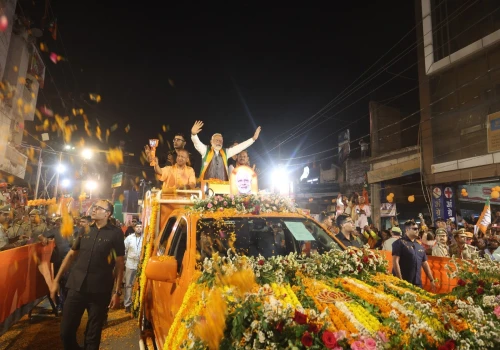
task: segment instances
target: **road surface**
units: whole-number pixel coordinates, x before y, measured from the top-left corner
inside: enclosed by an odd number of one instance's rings
[[[60,327],[61,317],[57,317],[52,314],[49,303],[46,300],[33,310],[32,316],[31,320],[26,316],[11,327],[5,334],[0,337],[0,350],[22,350],[26,349],[33,350],[52,350],[63,349],[59,331]],[[103,329],[101,345],[100,349],[114,350],[139,349],[139,333],[136,319],[134,319],[123,309],[111,310],[108,317],[108,325]],[[83,334],[86,326],[87,316],[85,312],[78,333],[78,342],[83,346]]]

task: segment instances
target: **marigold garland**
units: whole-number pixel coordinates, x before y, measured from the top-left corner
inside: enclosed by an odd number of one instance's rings
[[[143,292],[145,289],[145,285],[147,281],[145,273],[145,266],[152,254],[155,237],[157,222],[159,213],[160,205],[156,197],[153,197],[151,201],[151,211],[148,223],[145,232],[145,238],[142,243],[141,258],[138,268],[137,276],[133,291],[133,314],[138,318],[138,322],[140,322],[140,316],[142,312],[144,297]]]

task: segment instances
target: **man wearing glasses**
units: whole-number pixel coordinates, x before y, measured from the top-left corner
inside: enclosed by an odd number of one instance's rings
[[[174,149],[168,152],[167,159],[168,164],[172,166],[176,163],[176,159],[178,155],[180,150],[184,150],[185,149],[186,141],[184,135],[181,133],[176,133],[173,140],[173,147]],[[188,166],[192,166],[188,158],[187,164]]]
[[[362,248],[362,244],[354,235],[356,228],[354,222],[350,216],[345,214],[337,216],[336,222],[338,227],[339,227],[340,231],[336,236],[346,247],[353,246],[353,247]]]
[[[72,248],[66,256],[50,288],[51,298],[55,300],[59,282],[64,273],[69,269],[72,262],[79,256],[70,272],[66,286],[68,290],[67,298],[64,306],[61,327],[61,336],[65,350],[80,348],[76,340],[76,335],[83,313],[87,310],[88,320],[85,332],[84,349],[99,349],[103,324],[106,317],[108,308],[118,308],[120,304],[121,286],[124,270],[124,257],[125,249],[122,231],[108,221],[114,213],[114,208],[111,202],[106,200],[98,200],[92,210],[91,217],[94,222],[90,225],[88,233],[81,233],[74,243]],[[115,280],[118,281],[110,303],[110,298]],[[115,277],[113,272],[116,264]]]
[[[424,247],[418,243],[417,239],[418,235],[418,227],[414,220],[410,220],[404,223],[405,233],[403,237],[393,243],[392,247],[393,265],[393,274],[397,277],[422,288],[421,273],[421,269],[423,268],[432,285],[433,290],[435,287],[435,282],[429,265],[427,261],[427,256]]]

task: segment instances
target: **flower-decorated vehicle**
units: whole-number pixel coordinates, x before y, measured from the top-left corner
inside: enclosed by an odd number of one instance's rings
[[[452,261],[448,268],[450,274],[459,277],[459,285],[451,294],[435,295],[387,274],[387,261],[378,252],[367,249],[346,248],[311,218],[300,213],[289,199],[275,195],[217,196],[197,200],[188,208],[176,208],[158,192],[151,200],[142,259],[139,268],[139,281],[136,285],[134,309],[144,335],[153,336],[155,347],[162,349],[445,349],[479,349],[500,347],[500,272],[498,263],[482,260],[474,265],[464,261]]]

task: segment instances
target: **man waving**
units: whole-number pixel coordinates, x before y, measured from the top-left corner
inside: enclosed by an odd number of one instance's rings
[[[223,138],[221,134],[217,133],[212,136],[210,149],[209,147],[200,141],[197,134],[201,131],[204,124],[202,121],[196,121],[191,130],[191,138],[196,149],[202,155],[202,162],[200,174],[200,180],[217,179],[224,181],[228,181],[228,168],[227,159],[241,152],[253,144],[257,139],[261,130],[260,125],[256,130],[253,137],[237,145],[227,149],[222,149],[223,142]]]

